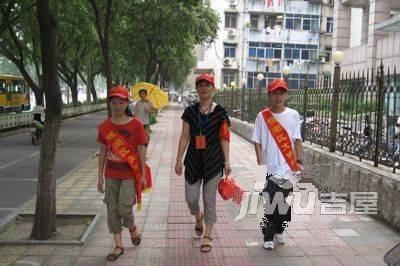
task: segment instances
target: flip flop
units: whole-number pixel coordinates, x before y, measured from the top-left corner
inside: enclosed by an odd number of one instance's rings
[[[201,252],[206,253],[211,251],[212,247],[212,245],[210,244],[202,244],[200,247]],[[208,239],[211,241],[212,241],[214,240],[210,237],[206,236],[202,237]]]
[[[137,236],[133,237],[131,237],[132,244],[135,246],[139,246],[141,242],[141,236],[139,233]],[[137,230],[137,226],[135,226],[135,228],[128,231],[131,232],[135,232]]]
[[[112,253],[107,256],[106,259],[109,261],[114,261],[118,259],[122,254],[123,256],[124,250],[124,248],[119,246],[116,246],[115,249],[119,249],[122,251],[118,254]]]

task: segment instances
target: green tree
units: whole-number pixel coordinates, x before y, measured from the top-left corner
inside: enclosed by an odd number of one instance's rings
[[[35,214],[31,237],[35,239],[44,240],[50,238],[51,234],[56,231],[56,191],[55,168],[55,158],[59,131],[61,124],[61,108],[62,104],[60,87],[58,77],[57,31],[57,22],[50,5],[49,0],[36,0],[37,5],[36,8],[38,20],[38,26],[40,34],[40,50],[43,80],[43,89],[46,95],[46,119],[43,139],[40,152],[38,190],[37,194]]]

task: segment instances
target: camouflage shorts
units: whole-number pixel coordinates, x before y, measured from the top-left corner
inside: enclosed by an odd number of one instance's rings
[[[134,222],[134,217],[133,208],[136,202],[135,193],[135,184],[133,179],[128,179],[124,180],[105,178],[105,196],[103,201],[107,206],[107,217],[110,233],[117,234],[122,232],[122,226],[129,228]]]

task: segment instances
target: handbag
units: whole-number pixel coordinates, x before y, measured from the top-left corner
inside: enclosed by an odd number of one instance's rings
[[[238,204],[242,201],[243,195],[245,191],[244,190],[231,176],[226,176],[219,181],[218,190],[219,193],[224,200],[228,200],[232,198],[234,202]]]
[[[156,124],[157,122],[156,115],[152,113],[150,113],[149,118],[150,125]]]

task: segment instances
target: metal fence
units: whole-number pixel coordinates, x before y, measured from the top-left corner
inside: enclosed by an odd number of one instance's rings
[[[338,150],[340,152],[357,156],[360,160],[364,159],[374,161],[374,165],[382,164],[393,168],[393,172],[400,167],[400,126],[398,121],[400,114],[400,74],[396,73],[396,68],[385,70],[382,64],[377,69],[354,73],[340,73],[340,67],[335,68],[336,77],[324,76],[318,76],[314,79],[306,81],[302,84],[301,89],[290,90],[287,106],[296,110],[301,114],[303,120],[302,129],[304,140],[328,148],[332,151]],[[227,109],[229,115],[248,122],[253,123],[258,113],[268,105],[268,96],[265,89],[248,89],[242,88],[219,91],[215,96],[215,100]]]
[[[28,113],[13,114],[9,114],[0,116],[0,130],[16,127],[28,125],[33,121],[33,112],[26,112]],[[62,108],[62,117],[65,118],[71,117],[107,109],[107,103],[102,103],[104,104],[88,105],[76,107]]]

